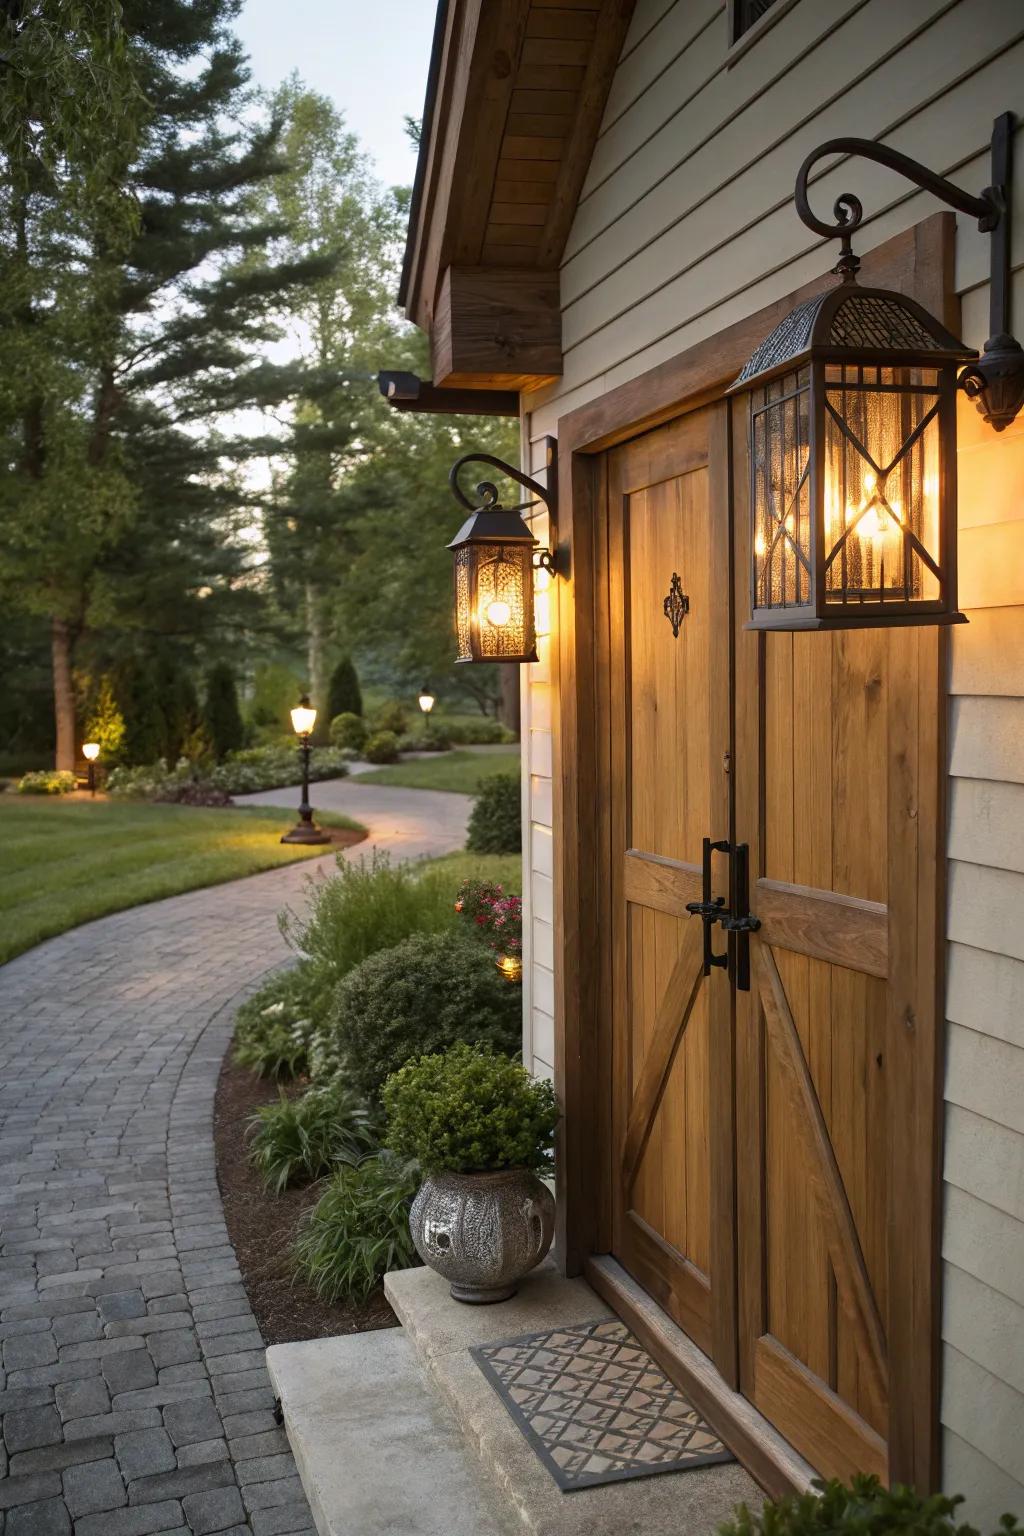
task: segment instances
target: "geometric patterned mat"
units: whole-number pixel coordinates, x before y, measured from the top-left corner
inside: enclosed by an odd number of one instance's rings
[[[472,1355],[544,1465],[564,1492],[621,1480],[679,1471],[735,1459],[715,1434],[620,1320],[605,1319],[473,1347]]]

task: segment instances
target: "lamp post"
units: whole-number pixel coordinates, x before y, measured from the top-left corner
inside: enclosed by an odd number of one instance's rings
[[[95,764],[100,752],[100,745],[96,742],[85,742],[82,747],[82,752],[88,764],[88,786],[90,793],[94,798],[96,791],[96,783]]]
[[[418,697],[418,703],[421,710],[428,719],[435,702],[435,696],[431,693],[427,684],[423,684]]]
[[[281,843],[311,845],[330,843],[330,836],[313,821],[312,809],[309,803],[309,769],[311,753],[311,735],[316,723],[317,710],[310,705],[308,696],[303,695],[298,705],[290,711],[292,724],[298,738],[301,770],[301,797],[299,809],[299,818],[295,826],[281,838]]]

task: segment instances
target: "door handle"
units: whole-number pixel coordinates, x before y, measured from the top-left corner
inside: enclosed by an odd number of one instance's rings
[[[686,903],[687,913],[701,917],[703,927],[703,950],[702,975],[709,976],[713,967],[726,968],[729,963],[729,954],[715,954],[713,943],[713,926],[725,916],[725,898],[712,896],[712,855],[715,851],[730,852],[730,844],[726,841],[714,841],[705,836],[702,848],[702,901]]]
[[[749,911],[749,849],[746,843],[734,845],[727,840],[713,841],[705,836],[702,848],[702,900],[686,904],[686,911],[701,918],[703,926],[703,950],[702,975],[709,976],[713,968],[726,968],[737,990],[750,991],[749,935],[761,928],[760,920]],[[712,896],[712,856],[715,851],[729,855],[729,899]],[[713,928],[719,922],[728,937],[728,951],[720,954],[714,952]]]

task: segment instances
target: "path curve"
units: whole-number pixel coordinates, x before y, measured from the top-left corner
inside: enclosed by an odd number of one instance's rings
[[[9,1536],[99,1536],[142,1536],[161,1531],[256,1536],[312,1532],[312,1522],[283,1431],[275,1426],[262,1338],[247,1301],[223,1217],[214,1160],[212,1117],[217,1078],[239,1000],[289,954],[276,926],[279,908],[300,903],[307,878],[323,878],[333,866],[333,855],[114,914],[47,941],[0,968],[0,1371],[0,1531]],[[341,807],[369,826],[370,843],[406,857],[446,852],[463,844],[468,797],[362,786],[358,811],[348,797]],[[357,859],[369,846],[363,842],[340,856]]]

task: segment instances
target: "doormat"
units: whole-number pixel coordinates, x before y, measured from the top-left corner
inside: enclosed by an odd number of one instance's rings
[[[605,1319],[473,1347],[470,1352],[525,1437],[563,1492],[635,1478],[682,1471],[735,1459],[718,1437],[619,1319]]]

